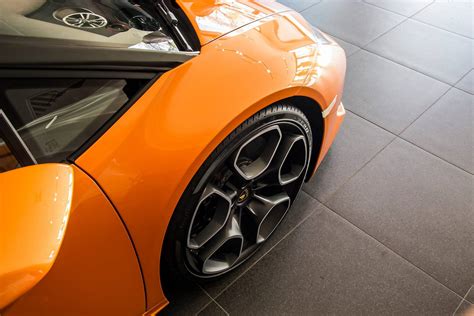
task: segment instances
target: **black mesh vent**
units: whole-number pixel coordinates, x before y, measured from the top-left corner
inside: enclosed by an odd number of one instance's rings
[[[50,112],[50,108],[54,103],[57,98],[60,94],[60,92],[56,90],[50,90],[50,91],[40,94],[34,97],[29,99],[29,102],[36,116],[36,117],[40,117]]]

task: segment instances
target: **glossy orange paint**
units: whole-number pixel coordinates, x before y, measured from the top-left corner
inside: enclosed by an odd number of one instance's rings
[[[68,231],[56,261],[49,273],[34,288],[3,311],[4,316],[26,315],[33,311],[50,315],[77,314],[106,314],[135,315],[145,313],[153,315],[168,304],[160,284],[160,260],[162,244],[168,224],[181,195],[200,166],[223,139],[245,120],[260,110],[278,101],[290,99],[296,96],[314,100],[314,106],[309,113],[318,119],[324,112],[324,135],[316,166],[320,164],[334,138],[343,119],[340,103],[345,73],[345,53],[334,41],[324,45],[317,44],[310,27],[302,17],[273,1],[179,0],[180,6],[184,9],[195,28],[203,46],[198,56],[161,76],[149,89],[107,132],[76,160],[74,191]]]
[[[76,166],[66,167],[74,170],[74,189],[68,226],[61,248],[51,269],[37,285],[1,312],[2,316],[39,314],[40,315],[141,315],[145,309],[145,300],[143,284],[137,260],[131,243],[118,215],[95,183]],[[25,187],[26,183],[15,183],[11,190],[19,200],[28,198],[24,190],[18,190],[18,186]],[[32,247],[26,248],[24,244],[17,248],[29,256],[32,251],[39,251],[36,247],[39,243],[33,243]],[[38,221],[50,221],[46,216],[32,217],[37,221],[29,226],[33,229],[38,229]],[[12,232],[7,238],[10,246],[10,238],[17,236]],[[20,172],[37,167],[19,168]],[[0,175],[1,180],[11,172]],[[36,237],[41,241],[48,236]],[[43,183],[52,189],[57,187]]]
[[[69,217],[73,188],[73,170],[69,165],[49,164],[46,165],[34,166],[14,170],[0,175],[0,295],[0,310],[29,290],[41,280],[52,267],[62,243]],[[25,192],[34,192],[34,194],[25,194]]]
[[[276,13],[287,11],[290,9],[274,1],[264,0],[254,1],[256,0],[216,0],[203,0],[199,1],[187,0],[179,0],[179,4],[189,18],[195,29],[202,45],[206,44],[225,34],[255,21]]]
[[[182,193],[194,174],[217,145],[234,129],[250,116],[274,102],[298,95],[311,98],[319,103],[322,108],[315,106],[314,115],[320,115],[336,96],[340,99],[345,71],[345,56],[342,49],[334,44],[325,46],[324,53],[329,62],[322,65],[320,54],[323,50],[308,35],[308,29],[296,13],[268,16],[211,42],[203,47],[200,55],[162,76],[118,122],[75,162],[96,179],[117,208],[127,226],[134,241],[142,267],[146,286],[148,309],[165,300],[160,281],[160,256],[163,239],[171,216]],[[326,118],[325,131],[330,140],[324,142],[324,148],[328,146],[336,129],[328,125],[341,120],[333,112]]]

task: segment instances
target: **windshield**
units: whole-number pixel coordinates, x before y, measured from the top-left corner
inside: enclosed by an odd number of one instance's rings
[[[0,35],[6,35],[32,37],[49,38],[104,43],[119,48],[140,49],[162,51],[175,51],[179,50],[171,35],[166,33],[166,28],[160,24],[156,10],[151,1],[134,0],[17,0],[15,1],[0,1]]]

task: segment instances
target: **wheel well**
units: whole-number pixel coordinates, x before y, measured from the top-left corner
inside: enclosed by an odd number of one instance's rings
[[[310,98],[301,96],[295,96],[282,101],[287,102],[296,107],[303,112],[309,121],[311,126],[313,137],[313,149],[311,154],[310,161],[309,170],[313,170],[316,165],[320,152],[323,138],[324,130],[324,122],[323,118],[321,114],[321,108],[319,104],[314,100]],[[309,172],[305,180],[308,181],[311,174]]]

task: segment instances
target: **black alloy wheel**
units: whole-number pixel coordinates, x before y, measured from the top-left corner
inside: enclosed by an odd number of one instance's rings
[[[207,160],[192,180],[182,197],[174,214],[167,231],[162,258],[162,275],[165,279],[176,272],[182,275],[208,279],[222,275],[236,267],[247,259],[270,237],[287,213],[301,188],[306,175],[312,148],[312,135],[309,122],[301,111],[291,105],[275,105],[261,111],[246,121],[224,140]]]

